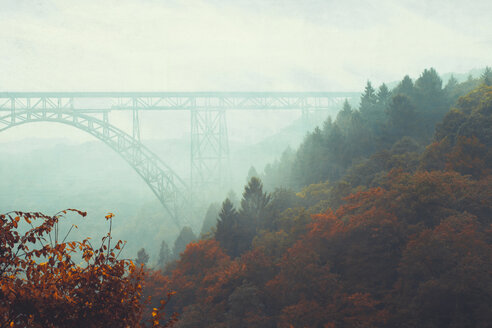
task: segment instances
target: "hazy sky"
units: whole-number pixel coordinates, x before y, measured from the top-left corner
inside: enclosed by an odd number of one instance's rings
[[[196,0],[184,1],[162,0],[50,0],[0,0],[0,89],[5,91],[50,90],[129,90],[202,91],[209,90],[266,91],[315,90],[324,91],[361,90],[367,78],[376,83],[398,80],[407,73],[416,78],[424,68],[434,67],[441,73],[453,71],[462,72],[492,64],[492,1],[396,1],[354,0],[296,1]]]
[[[214,91],[361,91],[369,78],[375,84],[399,80],[407,73],[416,78],[425,68],[434,67],[441,73],[462,72],[492,64],[492,1],[448,1],[306,0],[190,0],[186,1],[164,0],[0,0],[0,91]],[[34,124],[9,130],[0,134],[0,143],[27,138],[62,138],[78,141],[93,140],[91,136],[70,127],[57,124]],[[142,112],[142,138],[179,138],[189,133],[189,117],[158,117]],[[259,139],[294,120],[284,113],[284,119],[258,116],[254,124]],[[230,114],[230,138],[243,138],[249,129],[245,119],[235,120]],[[117,125],[125,124],[131,127],[131,121],[120,120]]]

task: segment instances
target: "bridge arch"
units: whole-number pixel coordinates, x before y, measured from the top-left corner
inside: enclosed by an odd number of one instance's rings
[[[4,116],[0,117],[0,133],[12,127],[35,122],[56,122],[76,127],[92,135],[105,143],[119,154],[140,176],[146,183],[161,203],[173,221],[178,227],[182,227],[184,223],[189,224],[186,210],[189,206],[189,189],[186,183],[167,165],[156,155],[139,141],[120,129],[96,117],[72,111],[48,110],[28,110],[16,111]]]

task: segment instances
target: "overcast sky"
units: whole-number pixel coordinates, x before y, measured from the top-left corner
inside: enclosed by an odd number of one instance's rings
[[[82,1],[60,0],[0,0],[0,90],[5,91],[51,91],[120,90],[205,91],[211,90],[262,91],[360,91],[368,78],[375,83],[398,80],[406,73],[416,78],[424,68],[434,67],[440,72],[462,72],[492,64],[492,1],[383,1],[327,0],[323,1],[297,0],[293,1],[199,0],[182,1],[164,0],[86,0]]]

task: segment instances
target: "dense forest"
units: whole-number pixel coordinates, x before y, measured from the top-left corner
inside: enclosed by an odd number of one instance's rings
[[[297,151],[287,150],[280,160],[266,167],[264,174],[251,174],[240,201],[232,195],[219,206],[211,204],[200,239],[190,243],[177,261],[162,263],[162,274],[157,271],[150,276],[146,293],[157,298],[164,289],[176,291],[168,306],[168,311],[180,313],[179,327],[488,327],[492,321],[492,130],[492,72],[488,67],[480,78],[459,82],[452,77],[443,88],[441,79],[434,69],[425,70],[415,82],[407,76],[391,91],[384,83],[376,90],[368,81],[358,108],[352,108],[347,102],[334,120],[329,119],[307,136]],[[218,211],[218,220],[212,224]]]
[[[143,248],[135,261],[119,260],[118,253],[123,244],[111,242],[111,228],[100,247],[93,247],[88,239],[77,243],[54,242],[47,238],[57,231],[59,216],[49,217],[40,214],[12,213],[1,216],[0,275],[0,322],[11,327],[39,327],[76,325],[95,326],[117,322],[118,326],[237,327],[489,327],[492,317],[492,73],[488,67],[481,77],[460,82],[451,77],[445,86],[434,68],[426,70],[414,81],[407,75],[391,90],[384,84],[375,89],[368,81],[357,109],[345,103],[335,119],[328,118],[322,126],[309,133],[296,151],[288,149],[279,160],[267,166],[262,174],[251,170],[241,198],[232,193],[220,204],[210,204],[199,238],[187,227],[183,228],[172,249],[164,242],[156,247],[160,252],[158,268],[147,268],[147,253]],[[22,235],[16,232],[19,223],[31,224],[35,219],[45,222]],[[85,265],[79,266],[74,258],[77,251]],[[112,213],[105,218],[112,224]],[[38,264],[37,257],[47,261]]]

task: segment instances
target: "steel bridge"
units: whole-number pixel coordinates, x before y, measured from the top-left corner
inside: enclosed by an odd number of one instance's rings
[[[181,209],[189,207],[189,200],[194,191],[209,189],[214,186],[223,185],[227,179],[226,174],[229,163],[229,150],[226,117],[226,112],[230,110],[295,110],[301,111],[304,118],[313,112],[324,111],[339,107],[345,99],[352,102],[360,97],[360,93],[348,92],[115,92],[0,92],[0,128],[0,132],[12,127],[31,122],[57,122],[73,126],[89,133],[107,144],[129,163],[147,184],[177,225],[182,226],[186,221]],[[189,111],[191,119],[191,168],[189,185],[140,141],[139,111],[164,111],[168,110]],[[109,115],[110,111],[132,111],[132,134],[128,134],[110,123]]]

